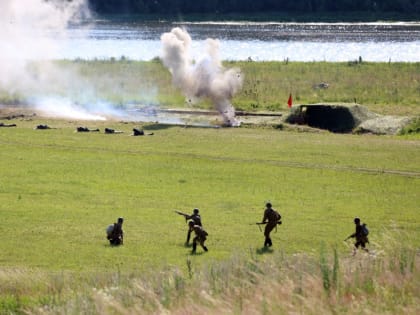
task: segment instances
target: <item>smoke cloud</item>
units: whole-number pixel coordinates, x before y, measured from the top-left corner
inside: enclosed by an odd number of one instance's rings
[[[61,1],[57,0],[0,0],[0,91],[38,110],[55,117],[65,117],[79,119],[105,119],[101,116],[90,114],[89,110],[79,105],[75,96],[84,98],[86,93],[91,93],[88,83],[74,70],[66,69],[51,61],[55,51],[61,49],[60,44],[65,43],[68,28],[71,23],[76,23],[89,17],[89,12],[86,0]]]
[[[164,64],[172,74],[173,84],[183,92],[189,101],[194,102],[207,98],[211,100],[216,110],[222,115],[225,124],[232,126],[236,126],[240,123],[235,117],[235,110],[231,102],[231,98],[242,88],[242,76],[239,69],[234,68],[228,69],[224,68],[219,57],[219,41],[214,39],[206,39],[206,53],[195,63],[190,54],[192,39],[186,30],[179,28],[174,28],[169,32],[165,33],[161,36],[161,40],[163,48],[162,59]]]

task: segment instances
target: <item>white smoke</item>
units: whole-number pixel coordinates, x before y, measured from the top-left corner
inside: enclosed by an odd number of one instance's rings
[[[89,17],[89,12],[86,0],[63,1],[59,0],[0,0],[0,90],[3,94],[16,95],[19,100],[52,116],[85,119],[103,119],[102,116],[90,114],[83,107],[76,105],[77,101],[73,97],[79,92],[90,88],[87,82],[74,70],[65,69],[52,60],[56,50],[62,49],[61,45],[65,43],[68,28],[71,23],[76,23],[85,18]]]
[[[190,54],[191,38],[186,30],[179,28],[174,28],[170,32],[164,33],[161,37],[163,48],[162,58],[164,65],[168,68],[172,75],[173,83],[177,88],[181,89],[187,98],[193,102],[200,99],[207,98],[211,100],[215,107],[223,116],[225,124],[233,126],[239,125],[238,121],[235,117],[235,110],[231,102],[231,98],[242,88],[242,76],[239,69],[234,68],[230,69],[224,68],[219,57],[219,41],[212,39],[206,39],[207,49],[206,54],[195,63]]]
[[[30,60],[39,59],[49,60],[52,52],[59,48],[56,41],[52,39],[50,35],[52,31],[56,37],[64,37],[69,23],[78,19],[87,11],[85,0],[63,1],[28,0],[2,0],[0,3],[0,68],[2,72],[7,74],[0,77],[2,87],[17,89],[22,88],[24,89],[26,85],[35,83],[33,79],[29,76],[27,67]]]
[[[43,115],[53,117],[67,118],[85,120],[107,120],[104,116],[99,115],[89,112],[88,110],[78,106],[68,98],[54,97],[50,97],[46,98],[42,98],[38,100],[34,100],[36,109],[43,113]]]

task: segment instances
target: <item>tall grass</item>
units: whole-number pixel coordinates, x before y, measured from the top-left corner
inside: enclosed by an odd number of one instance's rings
[[[147,273],[130,272],[96,273],[75,277],[71,274],[7,269],[0,272],[0,288],[2,293],[0,304],[3,313],[50,314],[213,314],[372,314],[417,314],[420,310],[420,257],[416,248],[404,245],[405,234],[395,232],[386,232],[380,237],[382,246],[377,246],[374,253],[367,254],[362,251],[353,257],[349,254],[340,254],[333,248],[327,248],[322,245],[319,251],[319,260],[316,253],[288,255],[281,252],[251,249],[247,252],[238,253],[225,261],[209,263],[200,267],[190,265],[188,273],[175,267]]]

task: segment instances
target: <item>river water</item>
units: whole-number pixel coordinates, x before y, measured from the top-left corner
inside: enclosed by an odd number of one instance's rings
[[[319,61],[346,62],[361,58],[366,61],[379,62],[397,61],[402,62],[420,62],[420,22],[388,23],[288,23],[266,22],[262,23],[250,22],[177,22],[113,22],[100,20],[83,26],[71,26],[65,37],[57,37],[52,31],[48,36],[55,37],[59,44],[49,57],[55,59],[104,59],[124,57],[135,60],[150,60],[161,55],[160,36],[174,27],[184,27],[192,36],[192,56],[196,57],[202,54],[205,39],[212,38],[220,40],[220,57],[224,60],[246,60],[251,59],[257,61]]]

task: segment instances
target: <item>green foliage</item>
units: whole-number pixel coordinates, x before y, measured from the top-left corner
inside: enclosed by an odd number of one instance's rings
[[[419,134],[420,132],[420,117],[416,117],[413,121],[412,123],[402,129],[400,133],[402,135],[415,134]]]
[[[323,243],[321,248],[320,255],[320,265],[321,273],[322,277],[323,287],[328,293],[330,292],[331,284],[330,274],[329,265],[327,261],[327,259],[325,251],[325,244]]]

